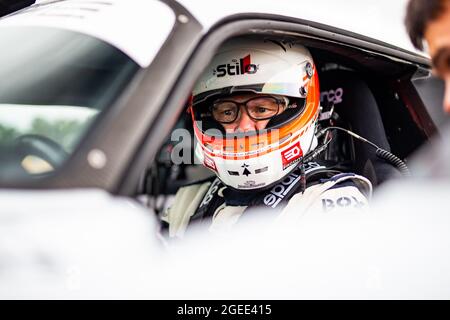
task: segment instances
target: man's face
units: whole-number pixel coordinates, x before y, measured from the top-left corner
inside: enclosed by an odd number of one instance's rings
[[[225,104],[218,111],[219,115],[233,114],[237,117],[232,123],[221,123],[227,133],[246,132],[250,132],[265,129],[270,120],[271,119],[259,120],[255,120],[255,118],[265,118],[269,116],[277,115],[283,112],[286,106],[283,104],[261,103],[264,99],[262,95],[251,93],[245,93],[241,94],[237,94],[224,98],[219,99],[218,101],[235,102],[238,107],[238,110],[233,110]],[[246,104],[247,108],[245,107],[244,103]]]
[[[433,69],[434,73],[439,77],[445,81],[445,92],[443,104],[444,110],[448,113],[450,113],[450,6],[447,6],[444,12],[439,17],[428,24],[425,31],[425,39],[428,44],[429,53],[432,59]]]

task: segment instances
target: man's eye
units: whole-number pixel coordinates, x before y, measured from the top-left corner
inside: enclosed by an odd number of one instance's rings
[[[225,110],[221,112],[225,115],[232,115],[233,114],[233,110],[229,109],[230,110]]]
[[[266,112],[269,110],[267,108],[263,107],[258,107],[257,110],[257,112],[262,113]]]

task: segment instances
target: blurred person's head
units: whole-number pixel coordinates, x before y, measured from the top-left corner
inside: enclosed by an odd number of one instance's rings
[[[206,167],[214,171],[224,184],[232,188],[242,190],[262,189],[274,184],[288,175],[305,154],[314,149],[317,144],[314,133],[319,112],[320,95],[317,72],[309,50],[303,46],[295,43],[284,43],[274,40],[260,40],[245,38],[237,38],[222,45],[194,87],[191,111],[194,122],[194,130],[197,140],[196,154]]]
[[[407,8],[407,12],[405,20],[405,24],[410,38],[414,46],[420,50],[424,50],[424,42],[432,60],[433,69],[435,74],[444,80],[445,84],[445,94],[443,104],[444,110],[450,114],[450,0],[410,0]]]

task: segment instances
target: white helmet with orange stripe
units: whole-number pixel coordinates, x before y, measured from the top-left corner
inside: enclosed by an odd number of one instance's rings
[[[194,124],[194,130],[197,141],[196,155],[204,165],[214,171],[224,184],[234,189],[247,190],[266,188],[281,180],[292,171],[305,155],[315,148],[317,144],[315,132],[319,109],[320,94],[317,72],[309,50],[303,46],[295,43],[283,43],[268,39],[235,38],[221,46],[212,61],[202,74],[193,91],[193,99],[190,109]],[[242,112],[241,105],[245,107],[246,114],[255,121],[265,121],[265,128],[251,131],[225,130],[226,124],[236,121]],[[250,98],[236,103],[230,96],[251,92]]]

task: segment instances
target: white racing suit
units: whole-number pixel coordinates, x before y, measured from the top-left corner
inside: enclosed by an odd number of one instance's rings
[[[210,231],[223,231],[232,227],[245,212],[258,208],[263,208],[274,211],[278,216],[304,215],[310,212],[321,212],[332,213],[343,208],[347,211],[361,211],[365,209],[372,194],[372,186],[369,180],[362,176],[351,173],[344,173],[330,169],[318,162],[310,162],[305,164],[306,188],[303,193],[298,191],[301,174],[297,168],[284,179],[266,191],[240,193],[226,187],[218,178],[185,186],[177,191],[173,205],[163,213],[161,219],[168,224],[169,237],[182,237],[191,221],[196,220],[208,221]]]

